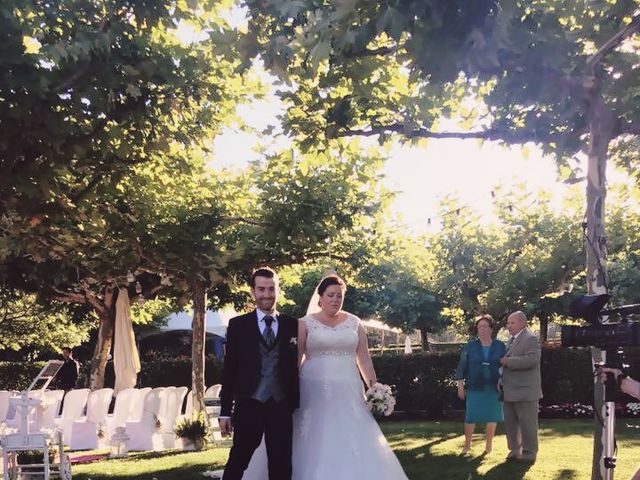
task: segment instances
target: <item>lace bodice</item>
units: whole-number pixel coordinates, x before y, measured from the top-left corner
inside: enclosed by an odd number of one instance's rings
[[[347,317],[344,321],[333,327],[325,325],[313,315],[308,315],[304,317],[307,330],[307,334],[305,354],[309,359],[318,356],[355,356],[358,343],[358,331],[359,319],[354,315],[348,313]]]

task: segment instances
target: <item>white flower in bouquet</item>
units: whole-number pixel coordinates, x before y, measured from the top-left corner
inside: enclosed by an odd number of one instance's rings
[[[393,412],[396,402],[392,390],[390,386],[378,383],[376,383],[368,389],[365,394],[367,405],[373,415],[388,416]]]

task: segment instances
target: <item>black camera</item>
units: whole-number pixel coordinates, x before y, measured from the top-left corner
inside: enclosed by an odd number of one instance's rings
[[[561,326],[561,346],[566,347],[593,346],[603,349],[609,349],[619,347],[640,345],[640,323],[628,321],[627,316],[633,314],[640,313],[640,304],[628,305],[605,310],[602,309],[610,299],[609,295],[604,294],[600,295],[587,295],[577,298],[570,304],[569,315],[574,318],[583,318],[592,325],[582,327],[576,326]],[[614,323],[602,323],[601,318],[606,315],[620,317],[621,321]]]

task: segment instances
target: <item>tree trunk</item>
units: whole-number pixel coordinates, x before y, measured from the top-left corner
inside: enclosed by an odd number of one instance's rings
[[[192,284],[193,292],[193,307],[194,311],[192,325],[192,383],[193,405],[194,412],[205,411],[204,401],[205,385],[204,375],[205,371],[205,350],[206,328],[206,287],[203,281],[197,281]]]
[[[98,335],[91,364],[91,369],[89,381],[89,388],[92,390],[99,389],[104,387],[105,371],[109,353],[111,348],[113,338],[115,322],[115,286],[111,284],[106,285],[104,295],[104,302],[102,308],[98,309],[99,323]]]
[[[546,342],[548,339],[548,328],[549,316],[547,312],[543,310],[544,311],[541,311],[539,316],[540,324],[540,338],[541,342]]]
[[[611,111],[604,102],[601,96],[598,94],[593,96],[588,115],[590,141],[588,155],[587,186],[586,232],[587,290],[589,294],[605,294],[607,288],[605,264],[606,258],[606,239],[604,227],[604,219],[606,188],[606,173],[607,155],[610,142],[614,135],[615,120]],[[594,407],[601,414],[595,418],[593,459],[592,468],[592,480],[603,480],[605,476],[604,458],[603,454],[605,446],[605,431],[602,424],[597,418],[606,419],[604,396],[604,386],[595,378],[594,383]],[[606,360],[604,351],[591,347],[592,363],[595,369],[595,364]]]
[[[422,348],[423,351],[426,352],[430,351],[430,348],[428,340],[428,333],[429,333],[427,329],[421,328],[420,331],[421,340]]]

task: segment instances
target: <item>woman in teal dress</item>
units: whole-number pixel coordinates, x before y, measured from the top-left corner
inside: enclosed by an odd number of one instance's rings
[[[466,401],[465,426],[465,444],[461,453],[465,454],[469,452],[476,423],[486,423],[486,438],[485,453],[490,453],[492,449],[492,442],[495,434],[497,423],[503,421],[503,412],[498,387],[501,372],[500,367],[500,359],[505,355],[505,343],[492,338],[494,322],[490,315],[482,315],[475,318],[475,329],[478,337],[469,342],[463,349],[455,375],[459,398]]]

